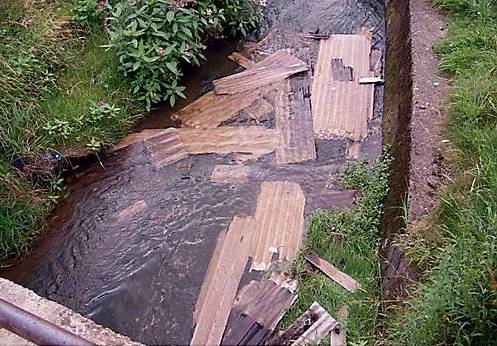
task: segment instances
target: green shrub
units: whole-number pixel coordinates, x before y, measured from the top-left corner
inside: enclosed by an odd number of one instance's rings
[[[259,14],[257,5],[252,0],[218,1],[212,0],[190,1],[146,0],[120,1],[113,7],[110,17],[110,42],[108,48],[114,50],[118,57],[121,70],[130,78],[132,91],[138,100],[146,104],[149,109],[153,103],[168,99],[172,106],[178,97],[185,97],[183,93],[185,88],[179,85],[179,80],[182,75],[181,68],[183,64],[198,64],[203,55],[205,39],[220,34],[226,27],[234,34],[238,32],[244,33],[255,25]]]

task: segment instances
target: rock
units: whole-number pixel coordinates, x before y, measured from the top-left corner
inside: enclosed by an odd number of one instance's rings
[[[427,182],[428,186],[432,188],[432,189],[436,189],[440,183],[440,179],[437,177],[433,175],[431,175],[427,180]]]
[[[440,85],[440,83],[438,82],[433,82],[433,86],[435,87],[439,87]]]

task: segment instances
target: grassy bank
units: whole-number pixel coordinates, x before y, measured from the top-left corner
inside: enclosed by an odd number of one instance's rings
[[[358,281],[362,287],[357,293],[350,293],[330,279],[321,274],[310,271],[302,256],[294,264],[294,269],[298,282],[298,301],[286,316],[287,323],[291,323],[315,301],[319,303],[329,312],[343,323],[347,331],[348,342],[356,343],[372,341],[374,337],[373,331],[378,313],[380,298],[379,278],[380,274],[380,263],[378,254],[381,235],[379,229],[384,199],[388,191],[388,170],[391,160],[387,154],[370,169],[366,162],[350,166],[344,175],[342,182],[344,188],[362,190],[362,197],[357,200],[357,206],[354,210],[332,211],[317,211],[312,215],[307,234],[304,253],[311,250]],[[339,317],[338,310],[349,310],[349,318]]]
[[[99,26],[78,26],[71,22],[73,1],[65,0],[36,2],[20,0],[4,2],[0,7],[3,16],[0,22],[0,121],[3,125],[0,129],[0,260],[26,251],[38,230],[39,222],[56,202],[60,189],[60,182],[51,172],[53,157],[47,153],[78,154],[98,150],[103,146],[111,143],[128,130],[134,119],[131,102],[126,88],[127,82],[119,71],[116,59],[99,46],[106,43],[105,35]],[[14,171],[10,164],[23,157],[22,170]]]
[[[0,129],[0,260],[24,254],[41,227],[40,222],[58,199],[61,182],[53,171],[65,156],[79,156],[98,151],[112,144],[130,129],[142,112],[157,102],[168,100],[172,106],[178,97],[184,97],[183,88],[180,84],[182,69],[187,64],[199,64],[203,57],[202,53],[208,40],[226,34],[244,34],[256,25],[259,14],[258,4],[251,0],[201,0],[197,1],[157,0],[120,1],[116,0],[13,0],[0,3],[0,121],[3,125]]]
[[[452,78],[453,84],[448,102],[449,112],[447,132],[454,149],[450,156],[455,179],[443,194],[429,226],[419,232],[413,242],[405,245],[410,259],[425,275],[425,279],[412,290],[412,297],[398,312],[396,318],[389,324],[393,343],[405,345],[463,344],[480,345],[494,345],[497,339],[497,109],[497,4],[493,1],[435,0],[433,4],[447,12],[449,19],[448,37],[435,46],[440,58],[440,69]]]

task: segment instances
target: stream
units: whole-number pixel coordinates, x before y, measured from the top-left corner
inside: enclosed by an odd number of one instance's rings
[[[219,232],[226,229],[235,215],[243,217],[254,213],[260,182],[255,181],[239,184],[212,183],[209,178],[215,165],[237,163],[241,158],[235,154],[219,155],[192,155],[173,165],[157,169],[144,152],[144,148],[138,145],[113,153],[104,154],[99,162],[92,163],[67,178],[68,193],[49,218],[48,227],[29,256],[13,267],[3,272],[3,276],[33,290],[40,295],[69,307],[101,324],[146,344],[189,344],[193,331],[193,309]],[[288,30],[305,33],[352,33],[362,26],[373,32],[373,46],[384,51],[384,3],[380,0],[268,0],[259,34],[259,40],[274,29]],[[212,88],[212,80],[241,70],[226,57],[240,47],[236,42],[217,42],[207,50],[207,60],[200,68],[189,71],[182,82],[187,88],[187,100],[182,101],[173,109],[167,106],[160,107],[138,125],[136,130],[181,126],[169,118],[173,113]],[[347,140],[317,140],[318,160],[298,165],[309,168],[297,177],[293,170],[280,170],[268,179],[287,179],[299,181],[306,196],[306,217],[315,209],[327,206],[319,197],[328,187],[336,171],[318,176],[312,173],[315,165],[343,164]],[[361,152],[374,159],[381,153],[382,87],[376,87],[375,115],[370,133],[361,146]],[[274,153],[258,158],[258,170],[274,162]]]

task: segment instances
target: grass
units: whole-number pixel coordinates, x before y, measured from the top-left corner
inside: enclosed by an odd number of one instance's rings
[[[392,343],[404,345],[497,345],[497,282],[495,278],[497,271],[497,36],[497,3],[493,1],[437,0],[433,3],[447,11],[450,23],[448,37],[435,46],[440,58],[440,69],[453,79],[453,86],[448,100],[449,112],[447,132],[455,149],[451,161],[456,180],[442,195],[429,227],[421,233],[413,244],[406,244],[413,263],[424,263],[419,267],[424,270],[425,280],[412,288],[412,296],[397,312],[390,322],[389,331]]]
[[[341,307],[346,306],[349,310],[349,317],[341,320],[347,331],[347,337],[350,342],[371,342],[374,337],[373,330],[376,324],[380,300],[379,280],[380,276],[380,264],[378,253],[381,238],[379,228],[384,199],[388,191],[388,170],[391,160],[386,153],[381,160],[369,168],[366,161],[350,166],[345,173],[342,183],[345,188],[361,190],[363,195],[357,201],[355,210],[331,211],[317,211],[312,215],[303,252],[312,251],[358,281],[362,289],[355,293],[350,293],[334,282],[323,275],[310,271],[302,255],[294,262],[293,269],[298,281],[298,300],[286,316],[284,324],[291,323],[315,301],[319,303],[335,317]]]
[[[33,1],[23,0],[13,0],[0,3],[1,16],[0,23],[0,133],[0,260],[24,254],[40,229],[40,222],[55,203],[60,190],[60,181],[54,176],[50,176],[49,167],[30,167],[30,171],[43,171],[43,180],[28,172],[16,173],[10,166],[11,162],[19,158],[26,159],[30,162],[46,162],[47,152],[54,151],[69,155],[90,153],[114,142],[130,128],[136,119],[138,113],[129,97],[127,82],[118,70],[118,63],[113,55],[100,47],[107,39],[100,22],[93,25],[79,26],[71,22],[72,9],[80,0]]]

